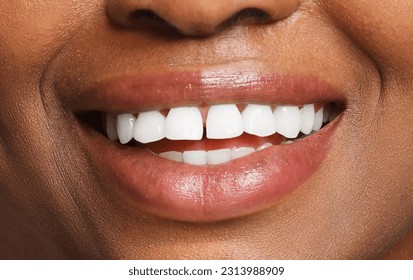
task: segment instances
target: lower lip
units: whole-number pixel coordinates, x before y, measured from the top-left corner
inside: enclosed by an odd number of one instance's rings
[[[86,136],[88,149],[106,182],[110,182],[129,198],[132,198],[133,205],[139,209],[160,216],[176,220],[200,222],[224,220],[251,214],[275,205],[279,201],[298,188],[317,171],[333,142],[333,135],[339,125],[341,117],[336,119],[318,132],[298,142],[288,145],[276,145],[243,158],[231,161],[222,165],[210,166],[196,166],[170,161],[151,154],[144,149],[120,145],[87,130],[81,131],[88,132]]]

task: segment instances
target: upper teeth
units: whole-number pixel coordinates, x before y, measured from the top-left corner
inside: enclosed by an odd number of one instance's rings
[[[262,137],[278,133],[288,138],[296,138],[300,132],[306,135],[321,128],[323,121],[323,107],[315,113],[314,104],[309,104],[301,106],[285,105],[279,105],[273,111],[270,105],[247,104],[241,114],[236,104],[211,105],[204,121],[199,107],[181,107],[171,108],[166,117],[159,111],[140,112],[137,118],[130,113],[116,115],[108,113],[106,125],[107,135],[112,140],[118,139],[123,144],[128,143],[132,138],[142,143],[150,143],[166,138],[172,140],[199,140],[203,138],[204,124],[206,122],[206,138],[213,139],[226,139],[240,136],[243,132]]]

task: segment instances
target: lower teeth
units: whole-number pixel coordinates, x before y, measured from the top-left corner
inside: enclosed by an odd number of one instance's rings
[[[181,152],[176,151],[172,151],[162,152],[158,154],[151,150],[147,148],[147,151],[154,155],[158,156],[165,159],[177,162],[182,162],[187,164],[198,165],[215,165],[224,163],[247,156],[255,152],[262,151],[274,145],[271,143],[267,142],[255,148],[251,147],[241,147],[230,149],[229,148],[214,150],[204,151],[206,150],[192,150]],[[304,134],[303,136],[294,140],[286,140],[281,142],[280,145],[289,145],[297,142],[306,136]]]
[[[205,151],[206,150],[184,151],[183,153],[175,151],[170,151],[161,153],[158,155],[162,158],[178,162],[183,162],[188,164],[199,165],[213,165],[225,163],[229,161],[247,156],[254,152],[263,150],[269,147],[274,146],[270,143],[266,143],[256,148],[248,147],[242,147],[230,149],[224,149]],[[157,154],[152,151],[147,149],[152,153]]]

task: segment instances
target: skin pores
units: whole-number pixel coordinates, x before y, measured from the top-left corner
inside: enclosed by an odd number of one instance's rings
[[[270,1],[247,1],[223,4],[219,1],[150,1],[63,1],[0,1],[0,52],[0,100],[3,109],[0,115],[0,222],[2,229],[0,240],[1,258],[136,258],[140,259],[213,258],[319,258],[380,258],[413,227],[413,164],[412,125],[413,55],[410,48],[413,43],[413,1],[284,1],[277,3]],[[191,73],[202,71],[219,80],[227,72],[236,73],[241,80],[246,72],[310,77],[332,85],[342,93],[345,107],[327,155],[317,170],[295,190],[273,205],[247,215],[211,222],[184,222],[149,211],[134,200],[100,163],[102,156],[93,151],[73,100],[98,84],[121,77],[140,73],[159,74],[173,71]],[[227,20],[249,7],[263,12],[245,12],[238,15],[238,20]],[[157,17],[151,16],[138,10],[152,11]]]

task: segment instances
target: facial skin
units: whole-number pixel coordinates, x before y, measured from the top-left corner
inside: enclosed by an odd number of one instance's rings
[[[413,228],[413,115],[411,111],[413,104],[413,24],[413,1],[362,1],[358,0],[280,1],[261,0],[225,1],[114,0],[4,1],[0,2],[0,102],[2,108],[0,118],[0,258],[52,258],[221,259],[279,259],[348,259],[381,258]],[[79,120],[70,104],[70,97],[105,79],[138,71],[195,70],[234,63],[244,64],[273,73],[290,73],[313,76],[332,84],[343,92],[347,100],[345,109],[331,149],[319,170],[296,191],[272,207],[253,214],[226,221],[207,223],[190,223],[171,220],[149,214],[115,193],[96,166],[79,132]],[[391,258],[411,258],[411,238],[407,237],[392,253]],[[233,21],[227,20],[245,8],[254,8],[268,15],[264,17],[254,14]],[[141,9],[150,10],[165,21],[132,13]]]

